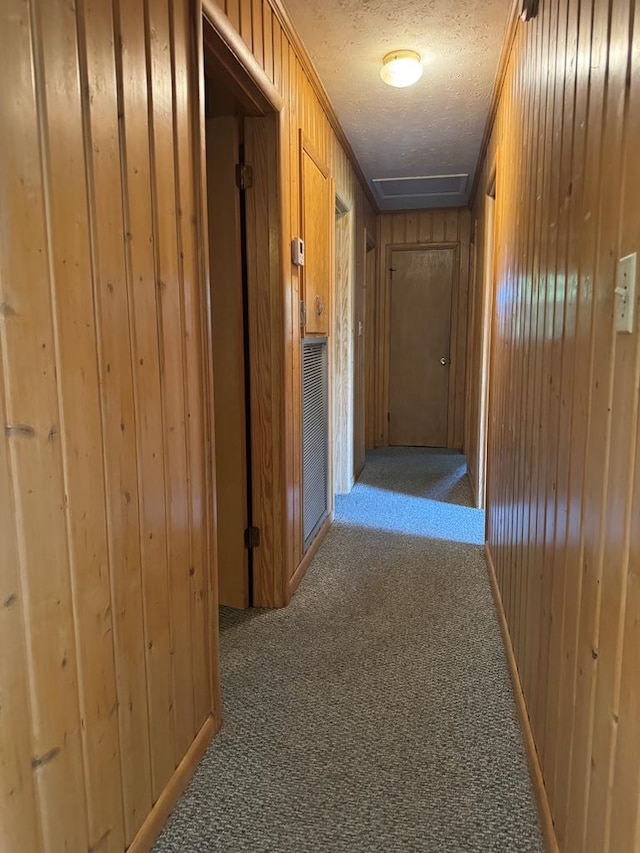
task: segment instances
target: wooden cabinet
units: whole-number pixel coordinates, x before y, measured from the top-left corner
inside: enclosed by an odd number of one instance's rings
[[[331,237],[334,224],[334,205],[332,185],[327,168],[316,155],[306,138],[301,134],[300,146],[301,156],[302,235],[305,245],[305,262],[302,268],[303,298],[306,310],[305,334],[330,334],[331,314],[331,277],[332,273],[331,252]]]

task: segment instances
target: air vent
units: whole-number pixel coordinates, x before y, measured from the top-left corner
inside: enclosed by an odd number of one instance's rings
[[[375,190],[381,200],[418,199],[423,198],[427,200],[434,197],[457,197],[464,198],[467,189],[469,174],[455,174],[451,175],[419,176],[392,178],[373,178],[372,182]]]
[[[328,371],[327,338],[303,338],[302,345],[302,368],[303,416],[302,433],[303,467],[302,471],[303,489],[303,522],[304,550],[306,551],[316,535],[328,512]]]

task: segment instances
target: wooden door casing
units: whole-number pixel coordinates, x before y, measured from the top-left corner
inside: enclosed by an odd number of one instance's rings
[[[456,252],[452,246],[406,250],[394,250],[391,254],[391,310],[390,335],[389,444],[397,445],[447,447],[448,429],[451,311]]]

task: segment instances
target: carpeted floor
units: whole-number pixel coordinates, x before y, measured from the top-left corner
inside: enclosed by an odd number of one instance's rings
[[[482,550],[484,514],[472,508],[462,455],[446,452],[393,448],[370,453],[364,474],[350,496],[337,498],[336,519],[289,608],[279,611],[221,612],[221,660],[225,723],[154,849],[159,853],[211,853],[215,851],[272,851],[276,853],[402,853],[415,850],[442,853],[544,851],[505,658]]]

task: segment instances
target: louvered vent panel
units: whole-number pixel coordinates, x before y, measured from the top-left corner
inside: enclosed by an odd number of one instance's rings
[[[305,552],[313,539],[328,512],[328,369],[327,342],[326,338],[306,338],[302,342],[303,379],[303,428],[302,432],[303,454],[303,527]]]

